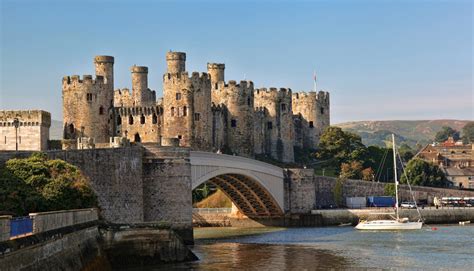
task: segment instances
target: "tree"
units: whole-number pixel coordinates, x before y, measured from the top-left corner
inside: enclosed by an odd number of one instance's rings
[[[0,209],[13,212],[19,215],[23,215],[30,212],[85,208],[97,206],[97,202],[96,197],[86,177],[80,172],[78,168],[61,160],[48,160],[45,154],[41,153],[36,153],[25,159],[11,159],[6,162],[4,167],[0,169]]]
[[[398,151],[401,157],[404,162],[407,162],[414,157],[414,152],[412,148],[408,145],[404,143],[403,144],[402,143],[398,149]]]
[[[468,144],[469,143],[474,143],[474,122],[468,122],[462,129],[462,135],[464,143]]]
[[[327,127],[321,136],[316,157],[323,160],[332,160],[336,168],[340,168],[342,163],[349,163],[352,161],[360,160],[366,155],[367,149],[362,143],[360,136],[349,132],[344,132],[340,127]]]
[[[437,142],[442,142],[446,141],[449,137],[454,137],[452,138],[456,141],[460,139],[459,131],[457,131],[452,128],[447,126],[443,126],[441,130],[436,133],[435,138],[434,140]]]
[[[375,175],[373,169],[369,167],[370,168],[366,168],[361,172],[362,180],[369,181],[374,181]]]
[[[342,163],[341,165],[340,178],[345,179],[360,179],[362,170],[363,169],[362,164],[360,161],[353,161],[350,163]]]
[[[445,175],[438,166],[418,158],[416,158],[409,161],[405,169],[405,172],[402,176],[400,182],[403,183],[407,183],[407,179],[411,185],[423,186],[440,187],[445,187],[449,185],[449,181],[447,180]]]
[[[384,195],[387,196],[395,196],[396,194],[395,188],[395,184],[393,183],[387,183],[386,185],[385,183],[384,190]]]

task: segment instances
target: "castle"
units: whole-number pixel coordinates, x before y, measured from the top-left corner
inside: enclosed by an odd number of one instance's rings
[[[189,147],[194,150],[231,153],[247,157],[258,155],[267,155],[284,162],[294,162],[294,147],[310,149],[316,148],[322,131],[330,124],[329,93],[323,91],[294,93],[288,88],[255,88],[252,81],[225,81],[225,64],[207,63],[207,73],[193,72],[190,76],[186,69],[186,54],[181,52],[168,52],[166,56],[167,70],[163,77],[163,98],[156,100],[156,92],[148,88],[148,68],[141,66],[131,66],[132,91],[126,88],[114,90],[114,56],[96,56],[94,60],[96,76],[85,75],[81,78],[76,75],[64,77],[62,83],[64,136],[63,148],[89,148],[125,138],[131,142],[154,142],[166,145],[172,141],[178,141],[179,146]]]

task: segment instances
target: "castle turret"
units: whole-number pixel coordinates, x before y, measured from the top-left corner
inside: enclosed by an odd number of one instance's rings
[[[147,102],[149,98],[148,91],[148,68],[143,66],[135,66],[135,65],[131,67],[132,83],[132,95],[134,102],[134,106],[138,106],[142,105],[143,102]]]
[[[227,111],[226,114],[227,121],[225,145],[229,149],[234,153],[241,156],[252,157],[254,156],[254,138],[253,134],[254,122],[254,86],[252,81],[240,81],[239,85],[235,80],[230,80],[227,85],[225,82],[221,81],[217,83],[217,88],[212,90],[212,97],[213,103],[220,106]],[[213,142],[218,142],[215,138]],[[214,147],[221,147],[217,145]]]
[[[183,72],[187,69],[185,69],[186,54],[182,52],[171,52],[171,51],[166,54],[167,68],[167,73],[169,73],[174,74]]]
[[[225,80],[224,78],[225,72],[224,74],[225,68],[225,64],[213,63],[208,63],[207,66],[208,74],[210,75],[211,79],[211,83],[213,88],[217,88],[217,83]]]
[[[268,89],[262,88],[256,90],[254,94],[254,105],[257,112],[263,112],[264,118],[256,118],[263,123],[255,124],[256,133],[255,137],[264,141],[255,141],[255,152],[269,154],[274,158],[286,162],[294,162],[294,153],[293,149],[294,143],[294,133],[292,109],[292,94],[291,89],[283,88],[272,88]]]
[[[111,86],[112,91],[114,88],[114,73],[113,69],[114,61],[114,57],[110,56],[95,56],[94,60],[96,75],[103,76],[104,78],[104,83],[110,86]]]
[[[330,112],[329,101],[329,93],[321,91],[319,92],[308,92],[294,93],[292,97],[293,107],[293,113],[301,116],[301,133],[303,136],[303,147],[306,148],[316,149],[319,143],[320,137],[325,128],[330,125],[329,110]]]

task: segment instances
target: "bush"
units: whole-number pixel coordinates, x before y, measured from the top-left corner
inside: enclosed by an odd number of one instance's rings
[[[97,206],[97,199],[88,181],[78,168],[61,160],[48,160],[45,154],[41,153],[36,153],[25,159],[11,159],[7,161],[4,167],[0,169],[0,210],[13,212],[19,215],[24,215],[30,212],[49,211],[68,209],[88,208]]]

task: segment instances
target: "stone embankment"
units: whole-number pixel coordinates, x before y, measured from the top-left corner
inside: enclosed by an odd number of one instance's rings
[[[390,217],[389,213],[394,213],[392,208],[386,209],[346,209],[324,210],[313,210],[311,214],[320,217],[321,223],[324,226],[330,226],[350,223],[354,225],[360,220],[389,219]],[[461,221],[474,221],[474,208],[447,208],[443,209],[429,208],[420,209],[421,216],[426,224],[444,224],[457,223]],[[400,212],[400,217],[407,217],[412,221],[416,221],[419,219],[419,215],[416,209],[402,209]]]
[[[188,249],[181,238],[167,225],[143,224],[106,224],[100,221],[97,208],[39,213],[31,213],[29,216],[33,224],[31,232],[25,235],[12,237],[10,227],[13,227],[10,216],[0,216],[0,270],[113,270],[120,267],[141,267],[148,264],[183,261],[196,260],[196,256]]]

